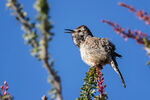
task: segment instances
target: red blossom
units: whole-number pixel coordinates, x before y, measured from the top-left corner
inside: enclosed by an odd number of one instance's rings
[[[7,83],[8,82],[4,81],[4,85],[7,85]]]
[[[106,21],[108,20],[102,20],[103,23],[107,22],[108,23],[109,25],[114,26],[114,23],[112,22],[108,22]]]
[[[120,6],[127,8],[132,12],[135,13],[135,14],[138,18],[142,20],[148,25],[150,25],[150,17],[147,12],[140,10],[135,10],[133,6],[128,5],[124,3],[119,3]]]
[[[5,87],[1,86],[1,90],[2,89]]]
[[[140,19],[142,19],[144,15],[143,16],[143,11],[141,10],[140,10],[135,13],[138,17],[139,16]]]
[[[97,79],[96,79],[98,90],[96,90],[100,93],[100,97],[102,97],[104,93],[104,89],[106,86],[107,85],[103,85],[104,81],[104,79],[103,75],[97,67],[96,68]]]
[[[148,35],[144,33],[143,36],[146,37]]]
[[[8,94],[7,91],[9,87],[8,86],[7,82],[5,80],[4,85],[5,86],[1,85],[1,89],[3,93],[4,96]]]
[[[7,92],[5,91],[3,92],[4,96],[7,95]]]
[[[128,33],[129,36],[132,35],[132,31],[129,29],[127,29],[127,30],[129,34]]]
[[[127,9],[128,6],[124,3],[119,3],[121,2],[117,3],[121,6],[126,7]]]
[[[4,94],[5,89],[4,86],[1,86],[1,89]]]
[[[127,4],[119,2],[118,5],[122,6],[129,9],[130,11],[135,12],[136,12],[136,11],[133,6],[125,5]]]
[[[128,37],[125,37],[125,41],[129,40],[128,39]]]
[[[122,32],[118,29],[114,28],[114,31],[118,34],[120,34]]]
[[[103,20],[103,23],[105,23],[111,26],[112,26],[112,27],[116,33],[121,35],[125,40],[126,41],[129,39],[127,38],[131,38],[137,41],[138,44],[144,44],[144,43],[143,39],[146,38],[148,39],[149,38],[146,34],[141,32],[141,31],[136,30],[132,31],[129,29],[128,28],[126,32],[124,29],[125,28],[123,28],[117,24],[116,24],[113,22],[107,20]],[[113,23],[113,26],[109,24],[112,23]]]

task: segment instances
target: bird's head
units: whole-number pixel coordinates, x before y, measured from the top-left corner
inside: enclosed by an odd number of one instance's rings
[[[89,29],[87,29],[89,28],[84,25],[82,25],[73,30],[69,29],[64,29],[67,31],[64,33],[72,33],[72,36],[74,44],[78,47],[80,47],[80,44],[85,41],[85,39],[89,36],[93,37],[91,36],[93,36]]]

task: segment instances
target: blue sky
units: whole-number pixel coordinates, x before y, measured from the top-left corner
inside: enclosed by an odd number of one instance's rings
[[[62,81],[63,96],[64,100],[75,100],[79,95],[80,87],[82,86],[85,75],[89,68],[90,67],[81,60],[79,51],[73,44],[71,35],[64,33],[64,29],[68,28],[73,29],[81,25],[87,25],[90,29],[95,37],[105,37],[110,39],[116,46],[117,52],[123,55],[123,58],[117,59],[119,66],[119,68],[122,73],[126,83],[127,88],[123,88],[121,81],[119,77],[112,68],[108,65],[104,67],[103,71],[105,79],[105,83],[107,86],[105,90],[108,94],[109,100],[146,100],[150,99],[149,92],[150,94],[150,77],[150,68],[145,64],[149,59],[146,54],[144,50],[142,45],[138,45],[134,40],[129,39],[126,43],[123,38],[114,32],[111,27],[105,24],[101,23],[101,19],[107,19],[118,23],[125,28],[136,29],[148,34],[150,31],[150,27],[146,26],[144,22],[139,20],[130,12],[126,9],[118,6],[117,3],[122,2],[132,5],[136,8],[142,9],[150,13],[149,0],[119,0],[121,1],[115,0],[49,0],[51,7],[50,15],[54,26],[55,27],[51,30],[56,34],[51,42],[49,50],[50,50],[51,56],[55,61],[55,69],[57,69]],[[0,66],[1,70],[0,75],[0,84],[7,80],[10,88],[8,92],[15,97],[15,100],[41,100],[42,95],[46,94],[51,88],[47,81],[48,75],[46,70],[42,67],[42,63],[37,61],[38,60],[34,58],[29,54],[30,47],[24,44],[24,41],[22,35],[23,31],[21,30],[20,25],[13,16],[10,16],[10,11],[7,10],[5,6],[6,4],[6,0],[1,0],[0,7],[0,21],[1,37],[0,41],[1,45],[0,50]],[[36,12],[33,8],[33,4],[35,0],[19,0],[19,2],[24,4],[24,9],[28,12],[28,16],[31,17],[32,22],[36,16]]]

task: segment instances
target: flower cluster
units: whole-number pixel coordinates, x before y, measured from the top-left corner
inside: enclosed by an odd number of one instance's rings
[[[140,44],[144,45],[144,49],[145,49],[149,57],[150,57],[150,37],[146,35],[147,34],[141,32],[141,31],[136,30],[132,31],[129,29],[128,28],[125,32],[124,28],[123,28],[117,24],[113,22],[106,20],[102,20],[102,22],[107,24],[111,26],[112,26],[112,27],[117,34],[120,34],[127,42],[128,38],[130,38],[136,40],[138,44]],[[132,6],[128,5],[124,3],[119,3],[120,6],[130,9],[128,10],[132,12],[140,19],[143,20],[146,24],[150,26],[150,17],[147,12],[145,12],[141,10],[137,10]],[[148,61],[147,65],[150,65],[150,61]]]
[[[5,86],[1,85],[1,89],[3,93],[4,96],[8,94],[7,91],[9,87],[8,86],[7,82],[5,80],[4,85]]]
[[[144,42],[145,44],[144,39],[148,39],[149,38],[146,34],[141,32],[141,31],[136,30],[132,31],[129,29],[128,28],[125,32],[124,28],[123,28],[119,25],[113,22],[106,20],[102,20],[102,22],[107,24],[113,27],[114,31],[118,34],[120,34],[124,39],[125,37],[125,41],[127,41],[129,37],[130,38],[131,38],[137,41],[138,44],[144,44]]]
[[[81,86],[80,97],[75,100],[107,100],[108,98],[107,94],[104,93],[104,89],[106,86],[107,85],[103,85],[104,79],[104,77],[101,77],[104,75],[99,71],[101,70],[97,67],[90,67],[89,71],[86,73],[86,77],[84,79],[84,83],[82,87]],[[98,92],[95,91],[97,90]]]
[[[147,12],[141,10],[137,10],[132,6],[128,5],[124,3],[119,3],[120,6],[130,9],[128,10],[132,12],[134,13],[135,13],[135,14],[139,19],[144,20],[145,23],[150,26],[150,17]]]
[[[104,95],[104,88],[106,88],[106,87],[105,83],[103,86],[104,79],[103,75],[97,67],[96,69],[97,79],[96,79],[98,90],[97,90],[100,94],[101,99]]]

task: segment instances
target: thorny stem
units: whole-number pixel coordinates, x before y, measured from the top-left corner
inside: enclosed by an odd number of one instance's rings
[[[34,25],[29,22],[28,20],[23,14],[20,9],[18,9],[19,4],[18,4],[16,0],[8,0],[8,3],[10,3],[12,8],[16,14],[17,16],[17,18],[21,24],[25,26],[26,32],[32,34],[33,33],[33,29]],[[33,47],[37,47],[38,46],[37,41],[33,39],[32,41]]]
[[[60,85],[61,81],[60,83],[60,77],[56,75],[56,74],[52,68],[51,64],[49,64],[48,60],[49,62],[48,51],[48,46],[46,46],[47,41],[46,43],[47,39],[46,35],[44,35],[44,32],[42,32],[43,36],[43,45],[46,45],[44,46],[43,47],[43,51],[42,49],[43,55],[43,56],[42,60],[43,64],[48,71],[51,77],[53,82],[51,83],[56,90],[57,91],[56,94],[56,100],[62,100],[61,87],[61,83]]]
[[[49,60],[48,45],[48,43],[50,39],[50,36],[53,34],[49,32],[52,26],[51,25],[48,18],[51,16],[48,16],[49,6],[47,2],[47,0],[37,0],[37,1],[34,6],[36,7],[34,8],[38,11],[38,15],[37,19],[39,22],[38,26],[39,26],[40,31],[42,35],[40,42],[41,52],[40,50],[41,54],[40,52],[41,56],[41,59],[45,68],[47,69],[50,75],[52,81],[51,84],[56,91],[55,93],[56,99],[57,100],[62,100],[61,85],[61,83],[60,78],[52,67],[53,64],[51,63],[49,63],[50,58]],[[43,3],[43,5],[40,4]]]
[[[54,69],[52,69],[52,64],[49,63],[48,50],[48,44],[47,44],[49,40],[48,41],[47,35],[47,31],[45,30],[43,30],[41,31],[42,35],[42,45],[41,43],[42,49],[42,59],[41,59],[45,68],[47,69],[49,74],[51,77],[52,81],[51,85],[56,89],[56,100],[62,100],[61,85],[60,77],[55,73]],[[23,12],[20,12],[22,11],[18,9],[18,5],[19,5],[16,0],[8,0],[9,4],[10,3],[12,8],[16,14],[17,18],[18,18],[20,23],[25,26],[26,31],[25,29],[25,31],[28,33],[33,33],[32,30],[34,29],[32,25],[33,24],[29,24],[31,23],[24,17]],[[37,42],[35,40],[33,42],[35,43],[32,43],[36,45],[34,46],[38,46]]]

